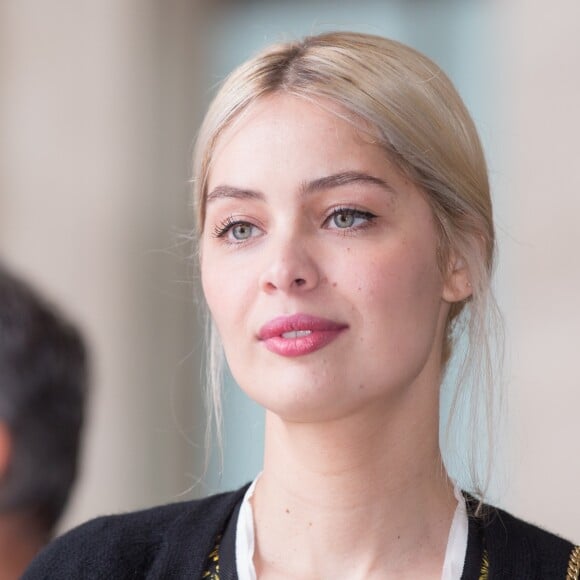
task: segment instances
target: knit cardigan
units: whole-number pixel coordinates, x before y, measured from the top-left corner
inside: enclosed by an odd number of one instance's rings
[[[127,514],[103,517],[92,520],[56,539],[36,558],[23,576],[23,580],[62,579],[96,580],[137,579],[155,580],[159,579],[192,580],[205,578],[235,580],[235,565],[219,566],[225,555],[220,552],[220,539],[226,530],[236,529],[231,520],[246,491],[246,486],[239,490],[199,500],[178,503]],[[468,544],[462,580],[496,579],[527,580],[577,580],[580,576],[580,549],[569,542],[493,507],[483,506],[480,515],[475,515],[476,501],[466,494],[469,519]]]

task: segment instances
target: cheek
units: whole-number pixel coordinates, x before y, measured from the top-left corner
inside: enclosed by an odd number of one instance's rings
[[[431,248],[424,248],[415,244],[402,244],[398,247],[386,250],[367,253],[364,260],[351,260],[343,262],[341,277],[336,276],[337,289],[348,288],[349,293],[360,300],[361,307],[374,310],[377,317],[384,315],[389,317],[401,315],[414,317],[421,316],[428,316],[430,311],[436,309],[440,303],[443,286],[436,260]]]
[[[224,315],[224,308],[218,308],[219,303],[227,307],[231,302],[227,293],[227,287],[224,280],[223,275],[220,275],[218,269],[214,267],[210,267],[211,260],[206,257],[201,261],[201,281],[204,296],[212,318],[216,324],[221,335],[221,322],[220,318]]]
[[[228,327],[239,327],[240,322],[247,311],[248,296],[252,282],[251,278],[252,274],[248,269],[234,269],[226,263],[208,254],[204,256],[200,267],[203,293],[213,319],[223,340],[227,341]]]

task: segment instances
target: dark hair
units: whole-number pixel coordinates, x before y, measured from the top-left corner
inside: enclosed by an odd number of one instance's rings
[[[84,404],[87,387],[87,354],[80,333],[42,300],[33,290],[0,267],[0,419],[9,431],[12,445],[8,467],[0,482],[0,512],[22,513],[32,517],[42,531],[48,534],[52,531],[64,508],[77,473],[80,434],[84,413]]]

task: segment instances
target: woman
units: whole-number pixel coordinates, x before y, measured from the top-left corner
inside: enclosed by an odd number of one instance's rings
[[[96,520],[56,541],[28,572],[27,578],[54,577],[241,578],[579,578],[580,550],[568,542],[485,505],[458,490],[445,471],[438,444],[438,405],[440,384],[461,320],[469,331],[468,367],[477,378],[488,365],[487,326],[494,238],[490,196],[484,158],[474,125],[450,82],[435,64],[408,47],[379,37],[348,33],[330,33],[271,48],[236,70],[224,84],[208,112],[198,139],[195,168],[201,281],[215,328],[209,373],[217,383],[218,334],[232,372],[240,386],[267,410],[264,471],[249,488],[199,501]]]

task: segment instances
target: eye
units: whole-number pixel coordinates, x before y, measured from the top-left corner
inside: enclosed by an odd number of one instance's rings
[[[223,239],[226,243],[235,244],[242,243],[249,240],[254,237],[260,235],[261,229],[248,221],[238,220],[232,217],[228,217],[213,228],[213,237]]]
[[[326,226],[330,229],[349,229],[363,227],[378,216],[369,212],[347,207],[348,208],[336,208],[325,221]]]
[[[242,222],[233,225],[230,229],[230,233],[232,237],[239,241],[243,241],[252,237],[252,228],[255,227],[248,223]]]
[[[345,228],[352,227],[355,221],[355,217],[352,212],[347,212],[343,211],[339,213],[335,213],[332,217],[332,222],[339,228]]]

